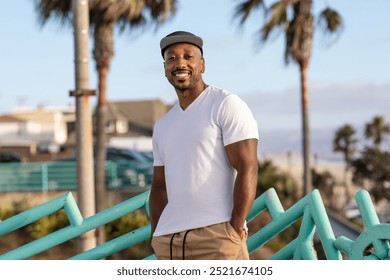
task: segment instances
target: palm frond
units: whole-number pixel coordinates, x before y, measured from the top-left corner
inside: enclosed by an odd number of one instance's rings
[[[325,46],[329,46],[336,42],[340,36],[343,30],[344,26],[342,18],[340,14],[336,11],[330,8],[325,8],[319,15],[317,25],[324,35],[326,35],[325,40],[324,39]]]
[[[169,19],[170,16],[175,14],[176,10],[176,1],[172,0],[162,0],[158,1],[154,0],[149,0],[147,1],[146,2],[146,6],[149,7],[150,11],[151,18],[157,22],[162,23]]]
[[[343,23],[341,15],[336,11],[330,8],[326,8],[320,13],[319,18],[319,23],[322,28],[326,32],[334,33],[340,31],[343,26]]]
[[[386,135],[390,134],[390,125],[386,123],[384,117],[382,116],[375,116],[372,121],[372,122],[366,124],[364,134],[366,138],[367,139],[371,139],[374,141],[375,147],[379,149],[382,142]]]
[[[71,0],[35,0],[34,6],[38,16],[38,20],[42,27],[48,20],[58,20],[62,26],[68,23],[72,24],[71,23],[72,19],[72,5]]]
[[[135,29],[140,29],[141,35],[145,28],[154,25],[156,29],[162,24],[174,16],[176,11],[176,0],[148,0],[144,1],[136,0],[125,0],[128,2],[133,2],[128,6],[128,10],[119,17],[117,22],[120,32],[124,32],[126,29],[134,33]]]
[[[119,18],[123,17],[128,19],[137,18],[141,13],[144,6],[145,1],[131,0],[89,0],[90,17],[90,21],[92,25],[110,24],[117,21]]]
[[[262,28],[261,30],[262,36],[262,41],[266,41],[271,33],[275,28],[279,28],[284,29],[287,25],[287,11],[288,3],[285,2],[287,1],[280,1],[275,3],[271,6],[269,10],[271,16],[270,17]]]
[[[266,10],[263,0],[246,0],[238,5],[235,10],[234,14],[234,18],[235,18],[239,19],[240,23],[241,24],[242,24],[247,20],[249,16],[255,9],[262,8]]]

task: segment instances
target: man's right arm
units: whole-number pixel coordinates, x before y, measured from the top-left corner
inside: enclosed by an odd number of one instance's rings
[[[151,230],[152,236],[154,232],[162,212],[168,202],[166,190],[165,175],[164,166],[155,166],[154,169],[150,195],[149,199],[149,203],[151,223]]]

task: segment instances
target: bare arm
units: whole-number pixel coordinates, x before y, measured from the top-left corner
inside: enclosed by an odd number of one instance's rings
[[[162,212],[168,202],[167,197],[165,179],[165,175],[164,166],[155,166],[154,169],[150,195],[149,199],[149,203],[151,219],[151,233],[153,234],[154,232]]]
[[[256,191],[258,171],[257,148],[257,139],[248,139],[231,144],[225,147],[230,164],[237,170],[237,175],[234,187],[232,216],[230,222],[234,229],[240,234],[242,234],[242,230],[245,223],[245,220],[252,206],[255,197]]]

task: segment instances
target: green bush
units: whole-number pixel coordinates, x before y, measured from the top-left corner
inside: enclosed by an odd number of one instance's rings
[[[298,200],[298,188],[297,184],[295,180],[289,173],[282,171],[277,167],[270,160],[266,160],[263,162],[259,162],[258,169],[258,177],[256,197],[260,195],[270,188],[274,188],[279,198],[283,205],[291,205]]]
[[[14,212],[9,209],[6,209],[0,208],[0,221],[6,220],[7,219],[13,216],[14,214],[12,213]]]
[[[109,223],[105,225],[106,233],[106,237],[107,241],[114,239],[125,234],[134,230],[142,227],[150,223],[149,219],[147,215],[144,210],[138,210],[120,218]],[[154,253],[150,245],[150,239],[143,242],[139,243],[120,252],[118,252],[108,257],[108,259],[142,259]]]
[[[70,224],[68,219],[64,210],[61,210],[50,215],[46,216],[35,222],[27,226],[27,231],[30,235],[33,240],[35,240],[43,237],[67,226]]]
[[[149,224],[149,219],[145,212],[141,210],[136,210],[138,211],[133,212],[121,217],[120,218],[109,223],[105,226],[106,234],[107,241],[114,239],[120,236]]]
[[[18,230],[13,234],[7,235],[7,241],[3,240],[9,244],[3,253],[21,246],[33,240],[39,239],[49,234],[64,228],[70,224],[67,215],[63,209],[50,215],[44,217]],[[149,220],[147,215],[144,210],[139,210],[126,215],[105,225],[107,241],[114,239],[122,235],[149,224]],[[70,257],[74,255],[76,251],[76,239],[71,240],[59,245],[55,248],[43,252],[31,258],[33,259],[62,259]],[[153,253],[150,244],[150,239],[110,256],[107,259],[141,259]],[[30,209],[27,205],[19,204],[15,207],[8,209],[0,208],[0,220],[5,220],[18,214],[24,209]],[[0,242],[0,246],[6,245]]]

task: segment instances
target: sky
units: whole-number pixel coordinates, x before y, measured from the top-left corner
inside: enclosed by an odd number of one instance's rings
[[[286,66],[283,56],[284,50],[283,36],[277,37],[260,48],[256,37],[262,22],[261,12],[255,15],[242,28],[233,18],[234,10],[239,0],[179,0],[177,14],[157,30],[151,29],[141,34],[119,33],[115,34],[115,55],[112,61],[108,81],[108,100],[113,101],[126,101],[158,98],[168,103],[176,102],[176,95],[164,75],[159,43],[161,38],[176,30],[186,30],[202,37],[204,41],[204,54],[206,62],[206,72],[203,77],[206,83],[225,89],[239,96],[248,103],[259,125],[260,139],[260,149],[264,155],[280,152],[301,152],[301,119],[299,69],[293,62]],[[342,33],[332,45],[327,44],[326,36],[319,31],[315,32],[311,59],[309,67],[310,117],[312,152],[321,158],[330,159],[336,156],[332,151],[332,139],[337,128],[347,123],[352,124],[358,132],[358,137],[363,142],[362,129],[376,115],[384,116],[386,121],[390,123],[390,19],[388,15],[390,0],[353,1],[341,0],[314,0],[314,16],[327,5],[341,13],[344,23]],[[0,14],[0,113],[5,114],[17,108],[44,106],[62,106],[75,104],[74,97],[69,97],[69,91],[74,89],[73,33],[70,26],[61,27],[58,21],[52,21],[43,26],[39,24],[32,0],[15,0],[2,3]],[[94,62],[91,55],[90,68],[90,89],[96,89],[97,82]],[[91,103],[96,104],[96,97],[91,97]]]

